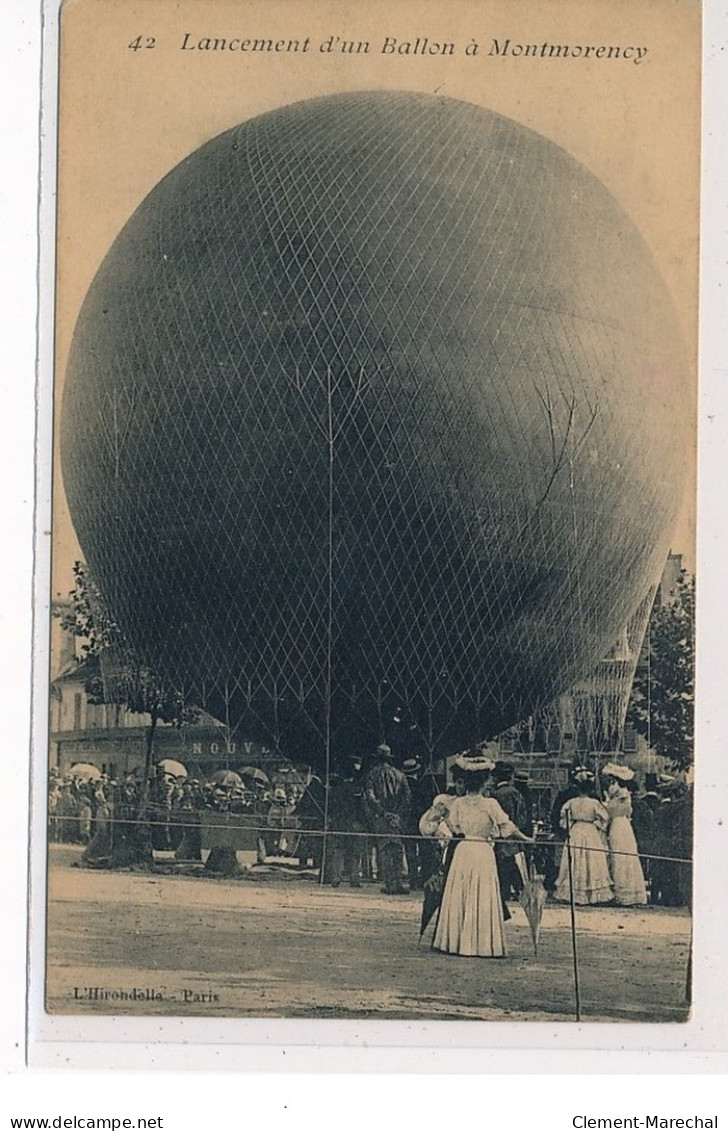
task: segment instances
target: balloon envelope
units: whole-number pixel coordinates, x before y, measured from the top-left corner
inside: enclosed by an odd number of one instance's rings
[[[552,142],[495,113],[451,99],[419,94],[364,92],[312,100],[272,111],[222,134],[185,159],[143,201],[111,248],[88,293],[75,330],[62,411],[62,472],[78,538],[112,615],[147,663],[219,717],[232,710],[243,732],[309,761],[326,741],[341,756],[384,739],[434,753],[456,750],[497,732],[560,693],[594,666],[661,571],[681,493],[686,454],[682,438],[689,383],[671,303],[645,243],[606,187]]]

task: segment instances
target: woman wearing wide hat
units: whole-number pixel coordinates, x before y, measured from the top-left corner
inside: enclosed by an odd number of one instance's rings
[[[504,919],[493,842],[496,838],[505,837],[525,841],[530,839],[512,823],[496,799],[482,795],[492,773],[492,763],[471,759],[464,774],[466,795],[453,799],[446,819],[454,837],[460,838],[455,845],[447,872],[432,945],[433,949],[462,956],[502,957],[506,954]]]
[[[647,903],[646,885],[638,853],[638,848],[631,821],[632,811],[631,793],[626,784],[634,779],[634,771],[623,765],[608,763],[601,771],[602,780],[606,782],[605,806],[609,815],[608,837],[612,880],[616,903],[622,906],[639,906]]]

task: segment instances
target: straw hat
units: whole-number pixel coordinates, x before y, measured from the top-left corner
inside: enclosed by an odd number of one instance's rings
[[[482,753],[465,753],[457,756],[454,760],[453,765],[463,770],[470,771],[482,771],[489,772],[495,769],[495,763]]]
[[[604,776],[610,776],[620,781],[631,781],[635,776],[634,771],[625,766],[610,762],[603,766],[601,773]]]

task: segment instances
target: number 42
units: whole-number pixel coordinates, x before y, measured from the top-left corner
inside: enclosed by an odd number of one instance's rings
[[[142,48],[153,49],[156,45],[156,37],[144,36],[139,35],[127,45],[130,50],[137,51]]]

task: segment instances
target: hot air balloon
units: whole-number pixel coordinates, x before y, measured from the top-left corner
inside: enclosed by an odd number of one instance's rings
[[[660,574],[681,494],[685,453],[675,421],[684,413],[690,384],[673,309],[649,249],[623,209],[601,182],[553,142],[487,109],[439,96],[380,91],[335,95],[282,107],[242,123],[194,151],[151,191],[116,238],[90,288],[76,325],[63,399],[61,449],[65,488],[79,541],[110,612],[135,650],[193,701],[293,756],[335,757],[405,732],[430,758],[471,745],[519,720],[591,671]]]

